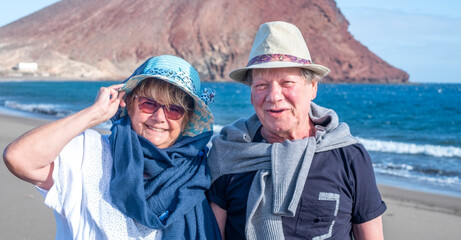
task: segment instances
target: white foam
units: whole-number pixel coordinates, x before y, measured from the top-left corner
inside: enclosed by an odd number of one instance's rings
[[[214,134],[219,134],[221,130],[224,126],[220,125],[214,125],[213,130]]]
[[[374,168],[375,173],[398,177],[405,179],[410,179],[417,182],[426,183],[431,183],[441,185],[451,185],[452,188],[456,186],[461,187],[461,182],[459,176],[430,176],[422,174],[417,174],[413,173],[410,169],[405,168],[399,169],[390,169],[375,167]]]
[[[50,115],[58,117],[64,117],[66,116],[71,112],[67,111],[55,110],[57,109],[57,105],[53,104],[24,104],[13,101],[5,101],[5,107],[13,109],[18,110],[34,113],[39,113],[47,115]]]
[[[372,151],[385,152],[403,154],[420,154],[438,157],[457,157],[461,158],[461,148],[456,147],[452,146],[444,146],[425,144],[419,144],[399,142],[391,141],[373,140],[358,138],[368,151]]]
[[[410,154],[415,155],[419,154],[437,157],[456,157],[461,158],[461,148],[452,146],[443,146],[427,144],[420,144],[408,143],[392,141],[374,140],[366,139],[358,137],[358,138],[368,151],[387,152],[391,153],[406,154]],[[214,134],[218,134],[224,126],[220,125],[214,125]]]

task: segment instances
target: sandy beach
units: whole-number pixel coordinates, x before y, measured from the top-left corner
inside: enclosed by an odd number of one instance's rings
[[[403,239],[407,240],[436,239],[453,240],[461,238],[461,198],[405,190],[393,187],[380,186],[381,193],[388,207],[383,217],[385,239]],[[0,166],[0,189],[2,193],[0,197],[0,239],[53,239],[56,229],[52,211],[43,205],[43,199],[34,186],[18,179],[10,173],[2,162]],[[3,151],[7,144],[28,130],[46,122],[39,120],[8,116],[0,114],[0,150]]]

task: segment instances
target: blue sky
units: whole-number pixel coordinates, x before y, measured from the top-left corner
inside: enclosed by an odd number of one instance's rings
[[[56,0],[16,0],[12,1],[10,0],[8,1],[3,1],[0,5],[0,27],[19,19],[32,13],[37,11],[58,1]]]
[[[388,63],[409,73],[411,82],[438,82],[461,83],[461,0],[441,0],[437,1],[429,0],[377,0],[373,1],[357,0],[336,0],[337,4],[350,23],[349,30],[355,38]]]
[[[409,73],[411,82],[436,82],[461,83],[461,0],[441,0],[437,1],[429,0],[377,0],[373,1],[367,0],[336,0],[339,7],[350,23],[349,30],[355,38],[388,63]],[[53,0],[15,0],[8,3],[2,2],[0,6],[0,27],[5,25],[51,4],[58,2]]]

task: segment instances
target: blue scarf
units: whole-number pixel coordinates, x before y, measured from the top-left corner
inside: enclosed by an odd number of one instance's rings
[[[181,137],[169,148],[159,149],[147,139],[137,134],[131,127],[131,119],[127,116],[113,122],[111,130],[110,142],[113,160],[112,178],[110,184],[110,192],[113,203],[121,212],[148,227],[162,230],[162,239],[220,239],[219,229],[212,211],[205,197],[205,192],[211,185],[210,174],[206,162],[207,144],[212,135],[212,131],[203,133],[194,137]]]

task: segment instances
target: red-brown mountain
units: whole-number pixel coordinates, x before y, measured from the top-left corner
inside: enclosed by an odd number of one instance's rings
[[[126,78],[142,62],[150,56],[164,54],[177,55],[192,63],[197,69],[205,81],[222,81],[229,80],[227,75],[230,70],[246,65],[253,39],[260,24],[268,21],[281,20],[293,23],[300,28],[308,44],[314,62],[329,67],[332,71],[324,81],[331,82],[373,82],[404,83],[408,82],[408,74],[389,65],[358,42],[347,30],[349,24],[336,5],[334,0],[256,0],[250,1],[236,0],[78,0],[63,0],[10,24],[0,28],[0,72],[6,73],[19,62],[37,62],[41,74],[66,78],[121,79]]]

